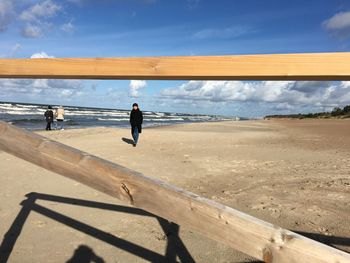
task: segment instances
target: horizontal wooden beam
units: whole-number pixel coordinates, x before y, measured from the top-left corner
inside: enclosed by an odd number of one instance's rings
[[[132,58],[53,58],[31,59],[0,59],[0,78],[39,78],[62,79],[124,79],[167,80],[350,80],[350,52],[345,53],[326,53],[292,54],[252,55],[222,56],[198,56],[176,57],[154,57]]]
[[[83,152],[22,129],[13,126],[4,122],[0,122],[0,149],[32,163],[82,183],[102,192],[127,202],[133,205],[181,225],[187,226],[212,239],[228,245],[233,248],[266,262],[276,262],[280,263],[291,262],[326,263],[350,263],[350,255],[287,230],[278,227],[231,208],[170,185],[155,179],[150,178],[129,169]]]

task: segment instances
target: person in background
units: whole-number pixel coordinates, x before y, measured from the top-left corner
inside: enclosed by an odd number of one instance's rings
[[[54,110],[54,117],[53,121],[54,129],[57,130],[58,129],[57,124],[56,113],[58,108],[56,107]]]
[[[50,106],[48,106],[48,108],[44,114],[46,121],[47,125],[46,126],[46,130],[51,130],[51,125],[53,121],[54,116],[53,114],[52,107]]]
[[[132,104],[133,108],[130,114],[130,118],[131,132],[134,142],[133,145],[135,148],[138,142],[139,136],[140,135],[138,134],[142,132],[142,130],[143,115],[139,108],[137,103]]]
[[[62,106],[58,106],[60,107],[56,110],[55,115],[56,116],[57,126],[60,126],[60,130],[64,130],[64,116],[65,112],[63,107]]]

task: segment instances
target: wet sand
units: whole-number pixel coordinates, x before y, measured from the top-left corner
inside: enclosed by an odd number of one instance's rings
[[[267,221],[300,233],[350,252],[350,120],[271,120],[261,121],[202,123],[144,129],[138,146],[134,149],[128,142],[131,133],[126,129],[100,128],[44,132],[40,134],[143,173],[148,176],[160,179],[232,207]],[[1,244],[0,259],[9,257],[8,262],[82,262],[87,258],[100,262],[175,262],[251,262],[251,258],[226,246],[205,238],[185,227],[179,227],[157,218],[80,184],[40,168],[0,151],[0,230]]]

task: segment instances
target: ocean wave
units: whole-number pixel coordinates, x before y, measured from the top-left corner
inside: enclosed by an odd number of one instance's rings
[[[151,119],[147,118],[144,118],[144,121],[148,121],[159,122],[165,122],[169,121],[167,122],[176,121],[184,121],[184,119],[182,118],[178,118],[166,119],[168,118],[159,119],[149,118]]]
[[[129,115],[127,113],[117,112],[112,112],[94,111],[74,111],[66,110],[66,115],[72,115],[89,116],[124,116],[124,117]]]
[[[29,108],[34,108],[32,109],[39,108],[45,108],[45,107],[37,105],[23,105],[15,104],[16,107]]]
[[[97,120],[102,121],[129,121],[129,118],[97,118]]]
[[[1,112],[9,115],[42,115],[44,111],[42,112],[25,111],[24,111],[8,111],[4,112]]]

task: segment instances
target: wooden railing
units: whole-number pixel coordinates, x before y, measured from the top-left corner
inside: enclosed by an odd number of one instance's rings
[[[55,78],[78,79],[150,79],[161,80],[165,79],[174,80],[193,80],[197,79],[208,80],[350,80],[350,53],[317,53],[313,54],[285,54],[263,55],[217,56],[161,57],[127,58],[58,58],[36,59],[0,59],[0,77],[5,78]]]
[[[72,179],[138,207],[176,223],[187,226],[212,239],[266,262],[270,262],[349,263],[350,259],[349,254],[317,242],[295,233],[263,221],[231,208],[170,185],[158,180],[147,177],[139,173],[25,130],[13,126],[4,122],[0,122],[0,149],[15,156]],[[258,79],[350,79],[350,54],[346,53],[333,54],[285,55],[260,56],[183,58],[123,59],[41,59],[19,60],[0,60],[0,77],[65,78],[99,78],[188,79],[245,79],[254,76]]]

